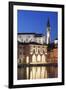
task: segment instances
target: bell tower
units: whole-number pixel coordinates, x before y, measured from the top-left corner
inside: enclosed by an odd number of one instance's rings
[[[49,44],[50,42],[50,23],[48,18],[47,27],[47,32],[46,43]]]

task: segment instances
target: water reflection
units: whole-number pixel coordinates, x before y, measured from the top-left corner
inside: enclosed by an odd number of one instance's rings
[[[36,67],[38,66],[33,66],[31,67],[19,67],[18,70],[18,75],[17,73],[18,77],[17,75],[18,79],[18,80],[25,79],[40,79],[49,78],[53,78],[58,76],[58,72],[57,68],[58,70],[57,66],[49,66],[51,67],[42,66],[38,67],[40,66]]]

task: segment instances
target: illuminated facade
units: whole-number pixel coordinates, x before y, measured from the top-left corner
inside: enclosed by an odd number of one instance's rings
[[[25,44],[24,43],[18,43],[19,44],[18,47],[19,49],[18,49],[18,64],[31,64],[31,65],[37,65],[37,64],[41,64],[41,65],[46,63],[48,63],[46,62],[46,55],[47,55],[47,46],[46,45],[37,44],[37,43],[28,43],[28,44],[25,43]],[[47,78],[47,71],[45,67],[30,67],[30,68],[27,67],[26,69],[28,70],[26,71],[27,77],[26,77],[27,79],[40,79],[40,78]],[[29,75],[28,75],[29,71],[30,71],[30,78]],[[30,70],[29,69],[30,69]],[[39,73],[40,72],[40,73]]]

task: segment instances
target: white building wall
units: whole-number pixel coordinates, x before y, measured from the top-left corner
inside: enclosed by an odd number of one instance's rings
[[[18,39],[17,37],[18,41],[23,42],[27,42],[25,43],[30,42],[34,42],[42,44],[45,43],[45,36],[39,37],[35,37],[33,33],[33,35],[24,34],[26,35],[18,35]]]
[[[45,41],[45,36],[41,36],[43,37],[35,37],[35,42],[42,44],[43,44],[47,41]]]
[[[34,40],[34,35],[18,35],[18,41],[25,42],[33,42]]]

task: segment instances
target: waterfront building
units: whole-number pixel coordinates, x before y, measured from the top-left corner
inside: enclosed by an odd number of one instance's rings
[[[49,37],[51,37],[50,33],[50,29],[51,29],[49,20],[48,19],[47,28],[47,33],[46,35],[42,34],[34,33],[18,33],[17,38],[17,45],[18,43],[17,48],[17,54],[18,58],[17,56],[18,68],[18,77],[19,81],[21,79],[41,79],[46,78],[57,77],[58,72],[56,71],[58,71],[57,66],[58,61],[57,63],[58,55],[58,48],[57,46],[58,44],[56,39],[53,44],[51,42],[50,44],[51,38]],[[56,67],[52,66],[54,67],[48,66],[52,64],[51,63],[54,65],[56,65]]]

